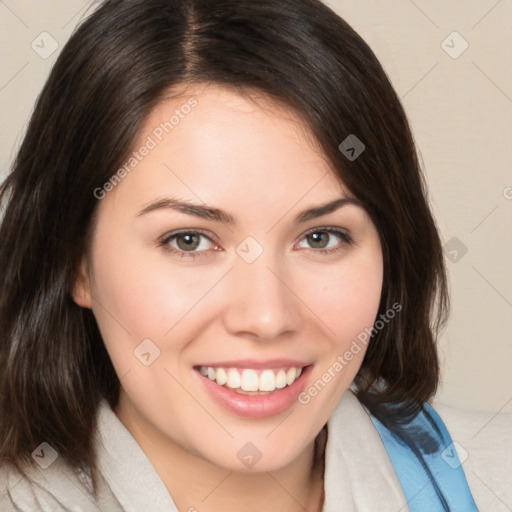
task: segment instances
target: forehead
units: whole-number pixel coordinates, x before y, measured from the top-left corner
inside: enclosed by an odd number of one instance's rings
[[[170,92],[147,116],[134,143],[129,156],[139,152],[136,164],[116,188],[115,193],[124,196],[128,203],[140,205],[160,195],[176,194],[180,197],[213,204],[229,202],[234,208],[253,207],[260,210],[276,203],[290,208],[307,194],[309,201],[321,201],[347,193],[305,122],[291,109],[264,95],[247,95],[214,85],[197,85],[174,95]]]
[[[193,121],[188,123],[200,122],[204,126],[209,125],[221,132],[222,128],[220,120],[230,118],[234,122],[240,125],[244,123],[245,116],[245,123],[274,124],[281,130],[292,132],[313,151],[322,154],[317,141],[311,132],[301,114],[282,102],[258,90],[247,88],[237,88],[215,83],[200,83],[184,86],[176,86],[168,91],[144,121],[141,132],[147,133],[161,122],[169,121],[170,115],[183,111],[179,117],[183,121],[184,115]],[[189,109],[185,106],[191,103],[192,98],[194,106]],[[176,126],[182,122],[175,119]]]

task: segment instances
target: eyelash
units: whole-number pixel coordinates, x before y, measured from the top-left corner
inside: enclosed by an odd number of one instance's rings
[[[216,243],[209,237],[207,233],[201,230],[181,230],[183,231],[174,232],[161,239],[159,245],[167,252],[178,255],[182,258],[188,258],[193,259],[204,256],[208,251],[191,252],[178,250],[170,246],[169,242],[181,235],[201,235],[214,244]],[[336,234],[341,240],[341,245],[333,249],[317,249],[311,248],[310,250],[316,253],[320,253],[326,255],[331,255],[353,244],[353,240],[349,234],[337,228],[329,227],[323,227],[321,228],[314,228],[308,231],[302,236],[301,240],[314,233],[322,233],[326,232],[330,234]]]

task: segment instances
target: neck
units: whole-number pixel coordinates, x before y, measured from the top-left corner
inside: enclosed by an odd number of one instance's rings
[[[265,472],[235,472],[217,466],[191,453],[167,438],[164,439],[148,425],[135,416],[135,412],[120,401],[115,411],[117,415],[138,443],[154,467],[170,494],[179,511],[196,512],[215,512],[242,509],[246,512],[266,511],[293,512],[321,512],[324,498],[324,472],[323,455],[325,447],[326,431],[322,430],[315,442],[309,445],[288,465],[277,470]]]

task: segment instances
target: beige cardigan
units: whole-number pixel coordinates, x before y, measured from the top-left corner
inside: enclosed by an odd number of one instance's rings
[[[51,512],[178,512],[171,497],[149,460],[131,435],[104,400],[99,408],[97,438],[98,461],[102,478],[98,500],[94,501],[88,491],[88,482],[72,471],[59,456],[46,470],[36,464],[27,470],[35,485],[6,469],[0,470],[0,511]],[[325,496],[323,512],[404,512],[409,511],[398,480],[378,434],[366,411],[351,392],[347,390],[328,422],[325,467]],[[512,414],[498,414],[461,411],[434,403],[434,406],[446,425],[456,446],[470,488],[480,512],[510,512],[512,508]],[[18,509],[5,497],[8,488]]]

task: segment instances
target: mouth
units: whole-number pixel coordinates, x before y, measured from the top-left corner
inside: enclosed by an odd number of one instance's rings
[[[256,363],[231,362],[220,365],[200,365],[193,368],[195,374],[211,397],[224,408],[238,416],[253,418],[263,418],[282,413],[291,407],[297,400],[298,395],[304,389],[307,377],[311,372],[313,365],[299,362],[288,362],[284,364],[276,362]]]
[[[217,384],[240,394],[268,394],[278,389],[282,389],[293,384],[301,375],[303,367],[290,367],[266,369],[262,370],[247,368],[243,369],[235,368],[213,367],[200,366],[199,370],[201,374]]]

